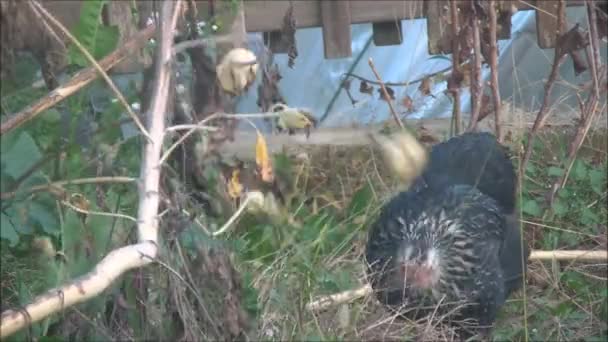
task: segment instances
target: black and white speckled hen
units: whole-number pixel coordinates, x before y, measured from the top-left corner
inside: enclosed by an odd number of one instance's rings
[[[521,251],[521,237],[516,217],[516,173],[506,150],[490,133],[466,133],[434,146],[430,153],[427,165],[408,190],[397,195],[384,207],[369,234],[366,251],[370,283],[380,302],[401,312],[415,310],[417,319],[422,314],[446,312],[456,307],[447,304],[460,305],[450,316],[452,321],[468,321],[484,335],[489,332],[499,310],[511,293],[520,288],[529,252],[528,247]]]

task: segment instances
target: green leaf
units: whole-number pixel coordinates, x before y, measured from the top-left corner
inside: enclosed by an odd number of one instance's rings
[[[524,203],[522,207],[522,211],[527,214],[537,218],[541,216],[542,214],[542,210],[537,201],[532,199],[529,199],[524,201]]]
[[[31,202],[29,208],[28,213],[30,219],[37,222],[41,227],[43,231],[49,234],[56,235],[60,232],[57,219],[55,215],[51,211],[41,204],[36,202]]]
[[[5,239],[9,241],[11,247],[13,247],[17,244],[19,240],[19,236],[16,229],[13,225],[11,221],[8,216],[1,212],[0,217],[0,238]]]
[[[555,198],[554,202],[552,207],[553,211],[557,217],[561,218],[567,214],[568,210],[568,205],[558,197],[559,198]]]
[[[560,177],[564,175],[564,169],[558,167],[552,166],[547,169],[547,174],[550,176]]]
[[[38,342],[60,342],[67,341],[62,338],[56,335],[52,335],[54,336],[42,336],[36,340],[38,340]]]
[[[119,30],[117,26],[104,26],[99,28],[96,41],[94,57],[97,59],[101,59],[113,51],[116,47],[118,42],[119,36]]]
[[[37,145],[33,138],[26,132],[21,132],[14,144],[5,151],[3,151],[1,158],[5,173],[15,179],[19,178],[22,174],[28,170],[41,158],[41,154]]]
[[[594,192],[599,195],[602,195],[603,193],[606,189],[606,170],[601,170],[593,169],[588,172],[591,187]]]
[[[304,242],[309,242],[314,241],[318,238],[321,233],[321,230],[326,226],[332,221],[332,217],[323,211],[318,214],[313,216],[306,220],[304,225],[298,233],[298,240]]]
[[[583,209],[581,213],[580,222],[585,226],[593,226],[601,222],[600,218],[599,217],[594,210],[591,209],[586,207],[583,207]]]
[[[571,175],[574,180],[579,181],[583,180],[587,177],[588,169],[584,162],[581,160],[577,159],[575,161],[571,171]]]
[[[103,7],[106,2],[105,0],[89,0],[82,3],[79,21],[75,28],[73,29],[73,33],[76,38],[87,51],[96,59],[100,59],[115,48],[118,41],[119,32],[117,28],[104,26],[101,23],[100,17]],[[90,64],[86,58],[78,48],[74,45],[70,45],[68,51],[69,58],[71,63],[84,67]]]
[[[92,248],[90,238],[86,233],[86,228],[82,223],[80,219],[79,214],[72,210],[67,210],[64,218],[62,235],[63,251],[66,256],[68,276],[73,277],[80,276],[89,271],[96,261],[88,254]],[[110,229],[106,227],[95,227],[95,229]]]
[[[369,184],[365,184],[362,188],[355,192],[349,204],[348,211],[347,209],[348,214],[352,216],[356,216],[361,214],[365,211],[372,201],[373,197],[373,193],[371,188]]]
[[[61,118],[61,114],[58,110],[54,108],[50,108],[40,115],[40,119],[45,122],[50,124],[59,122]]]
[[[558,195],[560,198],[567,199],[571,196],[572,196],[571,191],[567,188],[562,188],[558,191]]]

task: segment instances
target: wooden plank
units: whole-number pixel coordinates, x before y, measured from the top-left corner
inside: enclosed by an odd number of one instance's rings
[[[336,0],[332,1],[321,1],[320,6],[325,59],[343,58],[352,56],[352,51],[351,46],[352,42],[351,31],[350,1],[342,0]]]
[[[350,6],[349,10],[352,24],[388,21],[399,19],[410,19],[423,18],[423,4],[426,0],[391,1],[384,0],[350,1]],[[247,32],[259,32],[279,30],[282,24],[282,18],[289,5],[289,1],[263,0],[249,0],[244,1],[247,26]],[[320,3],[329,1],[309,0],[303,1],[293,1],[294,7],[294,12],[297,23],[297,28],[316,27],[321,26]]]
[[[283,24],[283,19],[286,12],[290,5],[290,1],[258,0],[248,0],[243,2],[245,9],[245,15],[247,28],[247,32],[263,32],[280,30]],[[293,1],[294,13],[297,24],[297,28],[314,27],[321,26],[320,1],[318,0],[310,1]]]
[[[540,48],[545,49],[554,47],[556,38],[559,31],[557,14],[559,5],[559,1],[537,1],[536,5],[538,8],[536,12],[537,41]]]
[[[451,44],[450,39],[445,39],[447,34],[451,32],[449,21],[444,18],[449,17],[449,2],[442,0],[430,0],[425,2],[425,16],[427,19],[427,25],[428,47],[429,54],[433,55],[438,54],[446,54],[451,52]]]
[[[376,22],[372,24],[373,36],[374,45],[379,46],[399,45],[403,42],[402,24],[402,20],[394,20],[396,21]]]
[[[355,0],[351,2],[351,23],[384,22],[407,19],[417,19],[425,17],[423,9],[425,0],[387,1],[382,0],[372,1],[359,1]]]
[[[359,1],[351,1],[350,11],[351,15],[351,23],[383,22],[398,19],[411,19],[424,18],[423,6],[428,0],[409,0],[395,1],[377,0]],[[247,25],[247,32],[261,32],[277,30],[281,28],[283,17],[289,5],[289,1],[265,0],[249,0],[243,1],[245,8],[245,14]],[[293,2],[297,24],[297,28],[316,27],[321,26],[321,22],[319,0],[299,0]],[[512,0],[514,6],[519,10],[532,10],[537,8],[536,4],[537,0]],[[567,6],[579,6],[584,5],[584,0],[567,0]],[[541,0],[541,2],[552,2],[558,0]]]

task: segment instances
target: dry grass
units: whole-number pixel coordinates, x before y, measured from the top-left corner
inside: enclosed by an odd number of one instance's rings
[[[317,313],[309,313],[302,306],[315,296],[330,293],[319,280],[318,273],[331,274],[339,277],[345,273],[350,277],[350,288],[357,288],[365,283],[362,261],[367,224],[381,204],[397,191],[395,183],[385,171],[377,151],[370,148],[324,147],[306,149],[307,161],[297,164],[299,197],[309,207],[308,216],[322,215],[324,207],[336,214],[335,229],[352,229],[348,239],[349,248],[314,256],[311,273],[295,275],[290,260],[316,249],[304,245],[300,246],[277,251],[276,261],[257,276],[257,283],[266,283],[260,293],[260,302],[267,303],[262,307],[260,337],[277,340],[294,339],[347,340],[435,340],[449,341],[454,338],[451,329],[438,323],[437,317],[429,322],[408,322],[396,317],[382,307],[370,296]],[[535,261],[529,264],[530,275],[527,281],[525,299],[522,291],[512,296],[501,313],[494,336],[496,340],[524,340],[526,333],[531,340],[563,340],[600,338],[606,335],[607,307],[605,289],[607,284],[606,264],[571,263],[565,262],[560,264]],[[599,222],[606,219],[606,189],[603,194],[584,193],[586,205],[596,211],[599,221],[595,227],[581,227],[574,214],[566,214],[557,219],[549,209],[538,217],[524,212],[524,229],[527,243],[534,249],[547,249],[546,240],[555,241],[555,249],[606,249],[606,225]],[[541,145],[533,157],[533,164],[543,170],[559,164],[570,130],[561,126],[544,130],[539,139]],[[606,130],[591,132],[579,155],[594,170],[606,171]],[[554,178],[526,175],[522,195],[524,200],[541,196],[540,188],[546,188]],[[353,217],[347,213],[355,193],[366,186],[371,189],[368,209]],[[298,284],[284,295],[271,299],[273,291],[287,283],[291,285]],[[574,191],[587,185],[573,179],[565,187]],[[518,151],[518,146],[513,145],[513,136],[510,144],[512,151]],[[524,302],[528,319],[524,319]],[[305,223],[300,229],[307,229],[306,218]]]

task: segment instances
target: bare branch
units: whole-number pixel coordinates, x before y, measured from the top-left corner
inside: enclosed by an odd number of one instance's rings
[[[599,49],[599,41],[597,29],[596,11],[592,1],[587,0],[587,14],[589,28],[590,44],[587,50],[590,62],[590,69],[592,81],[592,88],[584,105],[581,109],[580,119],[577,125],[575,137],[570,142],[568,149],[568,165],[564,174],[553,184],[549,198],[552,204],[559,189],[564,187],[566,183],[576,158],[576,156],[596,116],[599,114],[600,82],[598,75],[606,75],[601,71],[601,60]],[[602,76],[603,83],[605,81]]]
[[[473,36],[473,47],[474,51],[473,56],[473,65],[471,69],[471,81],[470,85],[471,107],[471,114],[469,124],[467,130],[470,131],[475,131],[477,128],[478,118],[481,110],[482,90],[483,90],[481,68],[482,70],[481,41],[480,33],[479,14],[477,11],[474,2],[470,2],[471,10],[470,18],[469,18]]]
[[[503,142],[500,119],[501,120],[500,112],[501,108],[501,99],[499,90],[498,69],[498,59],[497,36],[497,29],[496,0],[490,0],[488,4],[489,8],[489,38],[490,58],[489,62],[491,70],[491,79],[490,86],[492,91],[493,97],[495,116],[495,134],[499,142]]]
[[[42,185],[34,186],[28,189],[22,190],[18,190],[10,192],[0,193],[0,199],[2,200],[9,199],[15,197],[18,193],[29,194],[37,192],[48,191],[66,186],[72,185],[91,184],[114,183],[127,183],[134,182],[137,178],[127,177],[97,177],[95,178],[86,178],[54,182],[47,184]]]
[[[4,338],[25,327],[63,309],[91,298],[99,294],[124,273],[131,269],[144,266],[154,261],[158,252],[158,208],[159,204],[160,156],[164,132],[164,124],[171,73],[170,64],[159,61],[169,61],[175,25],[174,14],[180,7],[182,1],[165,0],[161,10],[161,26],[156,58],[156,86],[148,114],[148,130],[151,139],[145,141],[144,152],[140,175],[142,183],[139,190],[138,231],[139,243],[112,251],[89,273],[58,288],[48,291],[20,310],[8,310],[2,313],[0,324],[0,337]]]
[[[59,288],[51,290],[35,299],[22,309],[11,309],[4,311],[0,317],[0,336],[4,338],[11,335],[18,330],[43,319],[54,313],[76,304],[80,303],[96,296],[106,289],[116,278],[128,270],[148,264],[151,260],[147,257],[156,255],[157,246],[153,243],[145,242],[139,244],[127,246],[110,252],[105,258],[101,260],[91,272]]]
[[[450,4],[452,36],[452,66],[453,70],[451,78],[461,75],[460,66],[460,51],[459,47],[460,43],[459,34],[460,29],[459,20],[459,13],[456,0],[451,0]],[[460,94],[460,87],[458,86],[449,89],[453,99],[453,134],[458,135],[460,131],[460,118],[461,114],[460,111],[461,107]]]
[[[370,57],[368,62],[371,69],[378,81],[380,85],[384,99],[388,103],[390,111],[394,119],[398,125],[401,129],[404,129],[404,126],[393,106],[392,101],[384,84],[374,65],[372,58],[371,59]]]
[[[560,0],[558,11],[558,23],[559,21],[557,36],[558,34],[557,44],[554,50],[554,59],[548,79],[545,85],[545,90],[542,104],[532,128],[528,134],[524,155],[520,164],[520,173],[523,174],[527,163],[530,158],[535,137],[539,129],[543,127],[548,115],[549,102],[553,87],[559,73],[559,68],[566,58],[568,54],[562,53],[561,54],[558,48],[559,44],[559,38],[565,30],[565,0]]]
[[[70,32],[67,28],[56,19],[43,7],[38,2],[34,1],[32,2],[34,7],[48,20],[60,29],[83,54],[98,72],[99,72],[118,99],[123,105],[132,119],[145,137],[150,138],[148,133],[143,126],[137,115],[133,111],[120,91],[101,66],[97,62],[93,56],[87,50]]]
[[[3,121],[0,126],[0,136],[20,126],[78,91],[96,79],[99,75],[98,71],[94,65],[78,72],[66,83],[58,87],[41,99],[26,108]],[[102,59],[97,65],[104,70],[107,70],[119,63],[134,51],[140,49],[153,35],[156,27],[152,25],[146,28],[135,35],[121,47]]]

